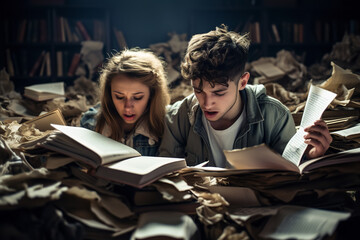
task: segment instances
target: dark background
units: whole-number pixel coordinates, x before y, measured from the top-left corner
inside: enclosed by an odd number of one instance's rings
[[[148,48],[150,44],[170,41],[169,33],[186,34],[188,41],[193,34],[208,32],[221,24],[226,24],[229,29],[243,33],[244,25],[248,22],[259,22],[260,26],[261,41],[257,43],[253,41],[250,50],[249,62],[262,57],[275,57],[277,52],[283,49],[291,51],[300,56],[303,62],[307,66],[321,61],[323,55],[330,52],[334,44],[342,40],[345,33],[358,35],[360,33],[359,26],[360,15],[355,5],[356,1],[344,0],[321,0],[317,1],[305,0],[196,0],[133,0],[129,1],[93,0],[14,0],[1,7],[0,68],[6,67],[6,57],[5,50],[10,49],[16,55],[18,51],[26,50],[30,64],[35,61],[42,48],[50,49],[53,69],[55,60],[56,51],[61,50],[78,51],[80,44],[57,44],[52,33],[47,43],[18,43],[12,39],[11,35],[16,35],[17,27],[16,23],[23,19],[32,19],[43,15],[54,30],[55,16],[64,16],[70,19],[80,19],[86,24],[87,20],[97,18],[103,20],[105,29],[104,52],[105,57],[109,52],[120,50],[113,32],[114,27],[122,31],[125,37],[128,47],[135,47]],[[303,39],[301,43],[284,38],[279,42],[274,42],[271,30],[272,23],[277,25],[281,34],[287,34],[292,38],[293,26],[285,30],[284,23],[300,23],[304,25]],[[26,74],[12,76],[13,80],[27,84],[24,79],[30,79]],[[35,77],[31,83],[49,80]],[[318,21],[323,25],[317,31],[315,26]],[[51,81],[59,80],[52,72]],[[11,23],[7,29],[3,23],[7,21]],[[318,33],[323,37],[320,41],[317,37]]]

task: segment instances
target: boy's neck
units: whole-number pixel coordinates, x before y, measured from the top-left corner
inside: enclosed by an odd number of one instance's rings
[[[209,121],[210,124],[213,129],[218,130],[224,130],[230,127],[240,116],[244,108],[243,100],[242,102],[240,99],[240,101],[237,107],[239,110],[237,111],[237,115],[229,119],[225,118],[222,118],[216,121]],[[239,98],[241,99],[241,97]]]

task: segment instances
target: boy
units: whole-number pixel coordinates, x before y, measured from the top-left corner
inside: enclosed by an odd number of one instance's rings
[[[295,134],[295,125],[290,112],[281,102],[266,95],[264,85],[247,85],[250,76],[248,72],[244,72],[250,42],[246,35],[242,36],[237,33],[229,31],[223,26],[207,33],[194,35],[190,41],[181,68],[182,74],[185,80],[190,80],[195,92],[181,101],[174,103],[169,109],[166,119],[166,126],[160,149],[160,156],[185,157],[189,166],[195,165],[208,160],[210,166],[229,167],[222,150],[236,149],[258,145],[264,143],[281,154],[290,138]],[[324,121],[319,120],[304,130],[308,133],[304,137],[307,144],[306,157],[310,159],[323,155],[329,147],[332,139]]]

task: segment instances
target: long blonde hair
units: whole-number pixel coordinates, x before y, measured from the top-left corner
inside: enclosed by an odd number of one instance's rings
[[[145,49],[133,48],[131,49],[126,49],[121,52],[117,53],[107,60],[101,72],[99,80],[100,91],[101,109],[98,116],[95,130],[100,133],[104,130],[105,124],[109,126],[111,130],[110,138],[118,141],[124,137],[123,119],[119,115],[112,100],[111,93],[111,82],[115,75],[124,75],[142,83],[149,87],[150,91],[150,97],[147,108],[138,122],[145,121],[147,124],[151,135],[161,138],[164,130],[164,124],[166,108],[170,101],[164,67],[164,62],[153,53]]]

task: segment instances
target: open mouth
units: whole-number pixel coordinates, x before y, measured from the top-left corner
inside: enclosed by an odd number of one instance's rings
[[[124,114],[123,116],[125,120],[131,120],[135,118],[135,114]]]
[[[218,112],[216,111],[204,111],[205,116],[209,118],[216,116]]]

